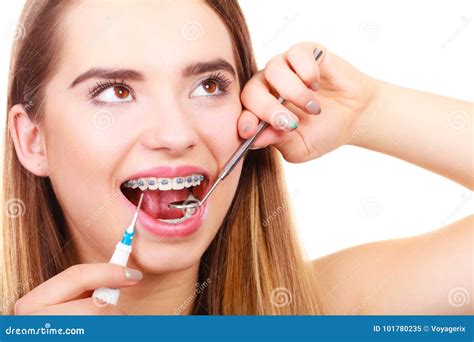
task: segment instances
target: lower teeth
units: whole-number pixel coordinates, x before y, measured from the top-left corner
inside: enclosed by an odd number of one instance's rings
[[[175,224],[183,222],[187,220],[193,216],[196,213],[197,209],[195,208],[187,208],[183,217],[174,219],[158,219],[159,221],[167,223]],[[193,201],[198,202],[199,200],[193,195],[191,191],[190,191],[188,196],[185,201],[186,203],[195,202]]]

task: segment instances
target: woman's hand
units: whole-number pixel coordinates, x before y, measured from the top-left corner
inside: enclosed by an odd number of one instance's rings
[[[142,272],[109,263],[96,263],[92,264],[80,264],[72,266],[41,284],[16,302],[14,310],[15,315],[116,315],[124,315],[125,313],[114,305],[110,305],[98,299],[91,297],[93,290],[100,287],[117,288],[127,287],[135,285],[142,277]]]
[[[377,81],[360,72],[352,66],[320,45],[309,42],[303,42],[295,45],[284,53],[273,57],[266,65],[265,69],[260,71],[251,78],[242,91],[241,100],[245,108],[239,119],[238,126],[241,137],[247,139],[255,133],[259,120],[263,120],[271,124],[254,143],[253,147],[263,147],[271,144],[278,148],[288,162],[303,162],[316,158],[349,142],[352,134],[352,128],[363,112],[369,110],[376,92]],[[314,58],[313,51],[317,47],[325,51],[317,64]],[[282,96],[288,101],[282,106],[277,99],[278,94]]]

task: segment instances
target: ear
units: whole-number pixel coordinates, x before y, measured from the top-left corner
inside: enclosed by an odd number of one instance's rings
[[[18,159],[24,167],[32,173],[38,176],[48,176],[49,174],[46,155],[45,151],[44,142],[39,125],[31,120],[27,113],[22,105],[16,104],[9,110],[8,123],[9,131],[13,141]]]

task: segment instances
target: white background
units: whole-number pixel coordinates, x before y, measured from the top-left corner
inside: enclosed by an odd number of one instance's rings
[[[275,0],[271,1],[239,0],[248,22],[259,67],[263,67],[268,59],[300,41],[312,41],[319,42],[364,72],[376,78],[404,86],[466,100],[473,101],[474,58],[473,9],[473,1],[357,1]],[[448,180],[415,166],[391,157],[354,147],[343,147],[316,160],[302,164],[284,164],[293,201],[300,236],[310,258],[316,258],[352,246],[372,241],[417,235],[438,228],[474,212],[472,192]],[[4,1],[0,13],[0,108],[5,108],[10,47],[13,34],[23,1]],[[474,122],[466,122],[464,129],[472,129]],[[5,120],[1,119],[2,129]]]

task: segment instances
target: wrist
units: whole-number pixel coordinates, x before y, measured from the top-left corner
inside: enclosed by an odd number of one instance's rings
[[[383,99],[385,99],[389,90],[386,83],[380,80],[371,78],[371,88],[372,91],[368,103],[356,116],[347,133],[346,145],[358,146],[367,148],[369,144],[371,131],[373,131],[377,122],[376,117],[382,115],[383,111]]]

